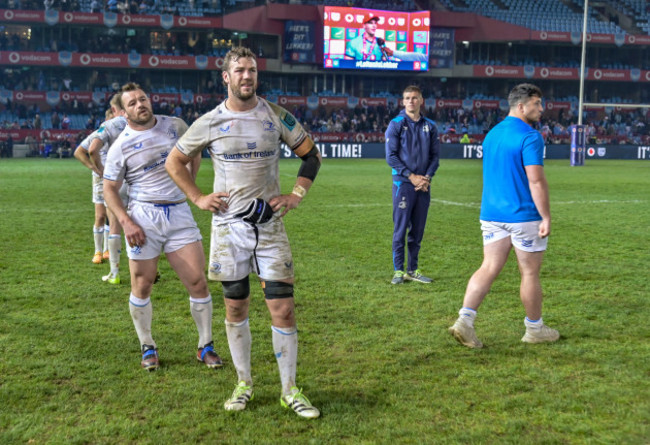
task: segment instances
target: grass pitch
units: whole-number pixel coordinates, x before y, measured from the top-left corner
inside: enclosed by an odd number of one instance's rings
[[[432,185],[433,199],[420,258],[421,269],[436,280],[431,286],[414,283],[391,287],[391,186],[389,169],[382,160],[326,160],[317,181],[300,207],[285,217],[295,259],[297,316],[300,325],[298,383],[323,414],[319,420],[305,421],[279,406],[279,376],[271,344],[270,322],[259,287],[253,285],[251,311],[255,398],[244,413],[227,413],[221,408],[237,382],[224,334],[220,286],[213,282],[215,343],[227,366],[220,371],[210,371],[194,359],[197,339],[186,292],[165,261],[161,260],[162,281],[153,288],[154,334],[160,348],[161,370],[148,374],[139,368],[139,345],[128,311],[129,282],[125,254],[122,260],[122,286],[111,286],[100,282],[109,265],[91,265],[93,212],[90,173],[74,160],[13,159],[0,161],[0,443],[62,444],[171,443],[285,443],[344,444],[461,443],[628,444],[650,443],[650,342],[648,288],[650,233],[650,163],[639,161],[589,161],[585,167],[570,167],[568,160],[547,162],[553,218],[552,233],[542,272],[545,295],[544,321],[561,332],[561,341],[548,345],[522,345],[524,313],[518,298],[519,275],[512,257],[478,313],[477,333],[487,348],[476,351],[461,347],[445,331],[456,318],[467,281],[482,259],[478,214],[481,190],[481,161],[444,159]],[[282,190],[291,190],[299,163],[281,161]],[[208,250],[210,215],[193,208]],[[198,178],[203,191],[212,188],[212,168],[205,160]]]

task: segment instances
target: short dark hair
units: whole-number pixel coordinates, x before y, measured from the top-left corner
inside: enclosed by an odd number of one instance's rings
[[[541,98],[543,97],[541,89],[535,85],[527,83],[523,83],[515,86],[510,92],[507,99],[509,104],[510,108],[514,108],[519,103],[525,103],[529,101],[533,97],[537,97]]]
[[[420,88],[418,86],[414,85],[408,85],[403,91],[402,95],[409,92],[414,92],[418,94],[420,96],[422,96],[422,92]]]
[[[128,82],[121,87],[120,92],[115,96],[117,97],[116,104],[123,110],[125,107],[122,99],[124,91],[125,92],[129,92],[137,90],[142,90],[144,91],[140,85],[134,82]]]

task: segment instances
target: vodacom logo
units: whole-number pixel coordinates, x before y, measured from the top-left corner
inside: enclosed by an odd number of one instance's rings
[[[80,61],[83,65],[87,65],[90,63],[91,59],[91,57],[87,54],[82,54],[80,57]]]
[[[186,26],[187,24],[187,18],[183,16],[181,16],[180,18],[179,16],[178,22],[180,26]]]
[[[19,54],[15,52],[11,52],[9,55],[9,61],[14,64],[19,62],[20,60],[20,56]]]
[[[541,68],[540,73],[541,77],[545,78],[549,76],[549,69],[545,67],[543,68]]]
[[[594,71],[594,78],[596,79],[600,79],[602,76],[602,71],[599,69],[598,69]]]
[[[488,76],[492,76],[494,73],[494,67],[490,66],[487,66],[485,69],[485,74]]]
[[[649,81],[650,81],[650,71],[646,71],[645,75],[645,79]]]
[[[548,37],[547,32],[543,31],[540,34],[540,39],[542,40],[546,40]]]
[[[21,92],[16,92],[16,96],[15,94],[16,100],[22,100],[24,98],[24,94]]]
[[[548,102],[546,103],[546,107],[548,110],[552,110],[554,107],[554,106],[553,102]]]
[[[70,94],[66,92],[64,92],[61,97],[62,97],[63,100],[66,101],[70,100]]]
[[[4,15],[5,19],[10,20],[12,20],[14,16],[14,15],[13,11],[9,10],[6,10]]]
[[[123,14],[122,17],[122,23],[125,24],[129,24],[131,23],[131,19],[130,15],[126,14]]]
[[[216,58],[215,61],[215,66],[220,69],[222,68],[224,63],[224,59],[222,58]]]
[[[74,17],[72,13],[68,12],[64,14],[64,21],[67,22],[72,22]]]
[[[149,56],[148,62],[151,67],[155,67],[159,65],[160,62],[157,56],[151,56],[150,58]]]
[[[153,102],[155,102],[155,103],[159,102],[160,98],[160,96],[158,94],[154,94],[152,97]]]
[[[287,100],[285,97],[281,97],[280,99],[280,103],[282,104],[286,104]]]
[[[203,97],[201,96],[197,96],[196,98],[196,102],[198,103],[202,103],[203,101]]]
[[[629,35],[627,36],[628,40],[628,43],[633,44],[635,43],[636,39],[634,35]]]
[[[421,21],[420,18],[415,18],[413,21],[413,25],[415,26],[419,26],[421,25]]]
[[[481,101],[475,101],[474,106],[474,108],[481,108],[482,104]]]

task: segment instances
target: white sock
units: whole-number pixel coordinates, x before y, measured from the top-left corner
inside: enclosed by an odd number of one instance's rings
[[[152,337],[151,329],[152,323],[152,316],[153,310],[150,298],[144,299],[139,299],[131,293],[129,300],[129,306],[130,312],[139,340],[141,345],[147,344],[156,347],[156,345]]]
[[[102,248],[104,241],[104,232],[103,227],[97,227],[93,226],[93,237],[94,241],[95,253],[99,252],[103,252]]]
[[[103,252],[107,251],[108,250],[108,246],[109,230],[110,232],[109,226],[107,223],[105,226],[104,224],[104,228],[103,247]]]
[[[116,275],[119,271],[119,267],[121,250],[121,236],[118,234],[109,235],[108,244],[109,255],[110,269],[112,275]]]
[[[237,372],[238,380],[246,382],[247,385],[252,385],[251,370],[251,333],[248,318],[241,322],[231,322],[225,321],[227,337],[232,360]]]
[[[295,385],[297,361],[298,342],[297,327],[283,328],[272,326],[272,341],[275,355],[280,373],[283,394],[289,394]]]
[[[473,309],[465,307],[464,307],[459,310],[459,318],[466,324],[471,327],[474,327],[474,321],[477,315],[477,311]]]
[[[199,335],[199,340],[198,347],[201,348],[212,341],[212,321],[213,305],[211,296],[209,293],[208,296],[204,298],[196,298],[189,296],[191,313],[196,324]]]
[[[525,317],[524,322],[526,328],[529,329],[540,329],[543,325],[543,320],[541,316],[538,320],[531,320],[527,317]]]

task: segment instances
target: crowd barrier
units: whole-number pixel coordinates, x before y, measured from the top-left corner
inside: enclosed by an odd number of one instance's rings
[[[346,158],[381,159],[385,158],[385,145],[381,143],[316,143],[324,159]],[[587,145],[585,159],[629,159],[650,160],[650,146],[632,145]],[[483,152],[481,144],[441,144],[441,159],[482,159]],[[545,159],[570,159],[570,145],[546,145],[545,150]],[[283,158],[296,157],[288,147],[284,147],[281,154]]]
[[[316,143],[324,160],[343,158],[376,159],[385,159],[385,145],[381,143],[347,143],[338,142],[334,143]],[[650,146],[634,145],[587,145],[585,158],[589,160],[594,159],[616,159],[639,160],[650,160]],[[482,159],[483,154],[482,145],[474,144],[441,144],[441,159]],[[570,159],[570,145],[547,145],[545,149],[545,159]],[[17,143],[14,147],[14,157],[25,157],[28,151],[26,145]],[[287,147],[283,146],[281,153],[281,158],[296,158],[295,154]]]

